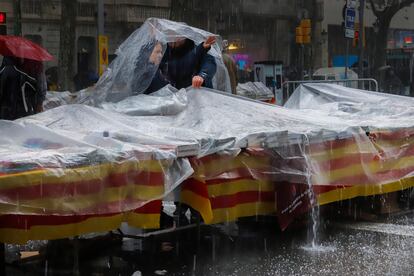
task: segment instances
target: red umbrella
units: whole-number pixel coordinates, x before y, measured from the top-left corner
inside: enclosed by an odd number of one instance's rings
[[[50,54],[43,48],[37,44],[29,40],[19,36],[0,35],[0,55],[6,56],[10,56],[28,59],[39,61],[46,61],[53,60],[53,56]]]

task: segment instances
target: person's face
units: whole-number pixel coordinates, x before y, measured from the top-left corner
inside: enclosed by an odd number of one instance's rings
[[[183,39],[180,39],[174,42],[170,42],[169,45],[172,48],[176,48],[180,47],[185,44],[185,38],[181,38]]]
[[[156,64],[154,65],[159,65],[161,62],[163,54],[162,49],[162,47],[160,43],[159,43],[157,44],[156,44],[151,55],[149,59],[151,63]]]

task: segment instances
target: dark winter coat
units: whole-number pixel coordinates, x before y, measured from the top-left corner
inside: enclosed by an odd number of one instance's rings
[[[36,113],[38,105],[42,104],[45,95],[40,90],[38,80],[34,77],[22,71],[21,64],[19,64],[12,58],[4,57],[2,66],[0,68],[0,119],[13,120]]]
[[[178,89],[185,88],[192,85],[192,78],[197,75],[202,77],[204,80],[203,85],[204,87],[213,88],[212,80],[216,71],[217,67],[214,57],[208,54],[209,49],[205,49],[202,44],[195,46],[194,42],[188,39],[187,39],[184,45],[178,48],[173,48],[169,46],[167,48],[162,61],[160,65],[160,69],[163,75],[165,75],[171,84]]]
[[[153,70],[157,70],[156,71],[149,86],[144,93],[145,94],[149,94],[151,93],[159,90],[165,86],[170,83],[166,76],[164,74],[161,70],[161,68],[156,68],[158,69],[153,68],[155,69],[150,69],[149,72],[153,73]],[[156,65],[151,64],[150,67],[156,67]]]

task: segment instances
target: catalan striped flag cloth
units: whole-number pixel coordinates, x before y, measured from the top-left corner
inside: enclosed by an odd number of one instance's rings
[[[315,145],[311,150],[311,156],[321,171],[314,175],[312,181],[319,205],[322,205],[341,200],[350,199],[359,196],[367,196],[388,193],[403,190],[414,186],[414,129],[402,129],[394,131],[384,130],[379,130],[369,133],[369,139],[363,140],[352,138],[330,141]]]
[[[414,166],[414,130],[395,131],[379,130],[358,138],[358,134],[342,139],[311,143],[307,152],[303,152],[299,145],[292,145],[289,151],[295,158],[283,159],[276,149],[247,149],[237,156],[215,155],[191,160],[195,172],[193,177],[183,183],[181,197],[183,202],[191,206],[199,212],[206,223],[217,223],[237,220],[237,218],[250,216],[276,214],[283,229],[297,216],[309,210],[310,206],[309,195],[314,195],[316,204],[322,205],[357,197],[382,194],[406,189],[414,186],[413,170]],[[311,170],[310,183],[306,183],[306,169]],[[297,178],[290,176],[286,168],[298,174]],[[312,168],[307,167],[310,159]]]
[[[309,193],[313,192],[315,203],[319,205],[323,205],[344,200],[360,197],[384,194],[403,190],[414,186],[414,130],[410,129],[392,130],[378,130],[370,132],[368,136],[362,137],[357,135],[346,138],[310,144],[309,159],[312,163],[311,185],[288,182],[280,183],[277,188],[278,192],[277,202],[278,210],[278,218],[283,230],[295,217],[308,211],[311,206],[309,198]]]
[[[23,243],[31,239],[53,239],[79,235],[84,233],[97,232],[115,229],[124,221],[139,228],[158,228],[161,208],[161,199],[164,194],[164,175],[163,171],[171,162],[167,160],[136,160],[116,163],[111,163],[63,169],[46,169],[42,168],[12,173],[1,173],[0,178],[0,241],[10,243]]]
[[[195,172],[193,177],[183,183],[181,194],[181,200],[195,209],[200,213],[206,223],[216,223],[232,221],[236,220],[241,217],[264,215],[275,213],[276,209],[275,202],[275,184],[262,173],[267,171],[271,157],[262,149],[248,149],[236,156],[221,155],[217,154],[190,161]]]

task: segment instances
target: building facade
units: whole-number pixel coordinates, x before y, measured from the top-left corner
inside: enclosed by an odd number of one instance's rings
[[[343,59],[346,49],[346,42],[342,25],[343,21],[342,11],[346,1],[342,0],[325,0],[323,5],[324,11],[324,18],[321,25],[323,36],[321,53],[323,62],[323,67],[338,65]],[[387,49],[391,51],[404,49],[408,49],[414,47],[413,41],[414,37],[414,5],[400,10],[393,18],[391,22],[390,29],[387,35]],[[365,43],[366,61],[369,63],[374,58],[372,49],[375,47],[373,37],[376,31],[375,24],[376,18],[373,13],[368,0],[366,2],[364,13],[365,35]],[[350,55],[355,57],[357,54],[357,48],[353,46],[351,40],[350,45]],[[359,21],[357,11],[357,22]]]
[[[114,53],[117,47],[129,36],[132,31],[136,29],[149,17],[170,18],[170,0],[158,0],[154,1],[144,0],[105,0],[105,33],[109,38],[109,59],[113,58]],[[49,51],[56,59],[46,63],[46,67],[50,67],[57,66],[59,51],[61,6],[61,1],[51,0],[21,0],[21,17],[22,35],[27,38],[41,45]],[[98,50],[97,35],[97,0],[78,0],[76,24],[76,36],[75,51],[77,55],[73,60],[75,64],[75,72],[77,67],[86,62],[91,69],[97,71],[98,58],[97,55]],[[0,4],[1,10],[7,13],[7,30],[8,34],[13,34],[15,18],[13,4],[14,0],[0,0]]]
[[[299,0],[254,0],[202,1],[198,0],[188,1],[162,0],[105,0],[105,33],[109,39],[109,60],[114,57],[115,51],[120,44],[149,17],[168,18],[190,24],[219,34],[230,42],[230,52],[236,60],[241,70],[251,70],[251,66],[256,61],[271,60],[279,61],[286,65],[294,64],[296,60],[294,29],[301,15],[298,11],[303,10],[307,1]],[[55,57],[59,56],[61,1],[57,0],[21,0],[21,10],[22,35],[42,45]],[[95,71],[98,65],[97,50],[97,0],[78,0],[76,36],[76,49],[77,57],[74,57],[75,70],[87,60],[88,66]],[[13,34],[14,24],[13,0],[0,0],[1,10],[7,12],[8,22],[8,33]],[[57,66],[57,59],[47,63],[46,67]]]

